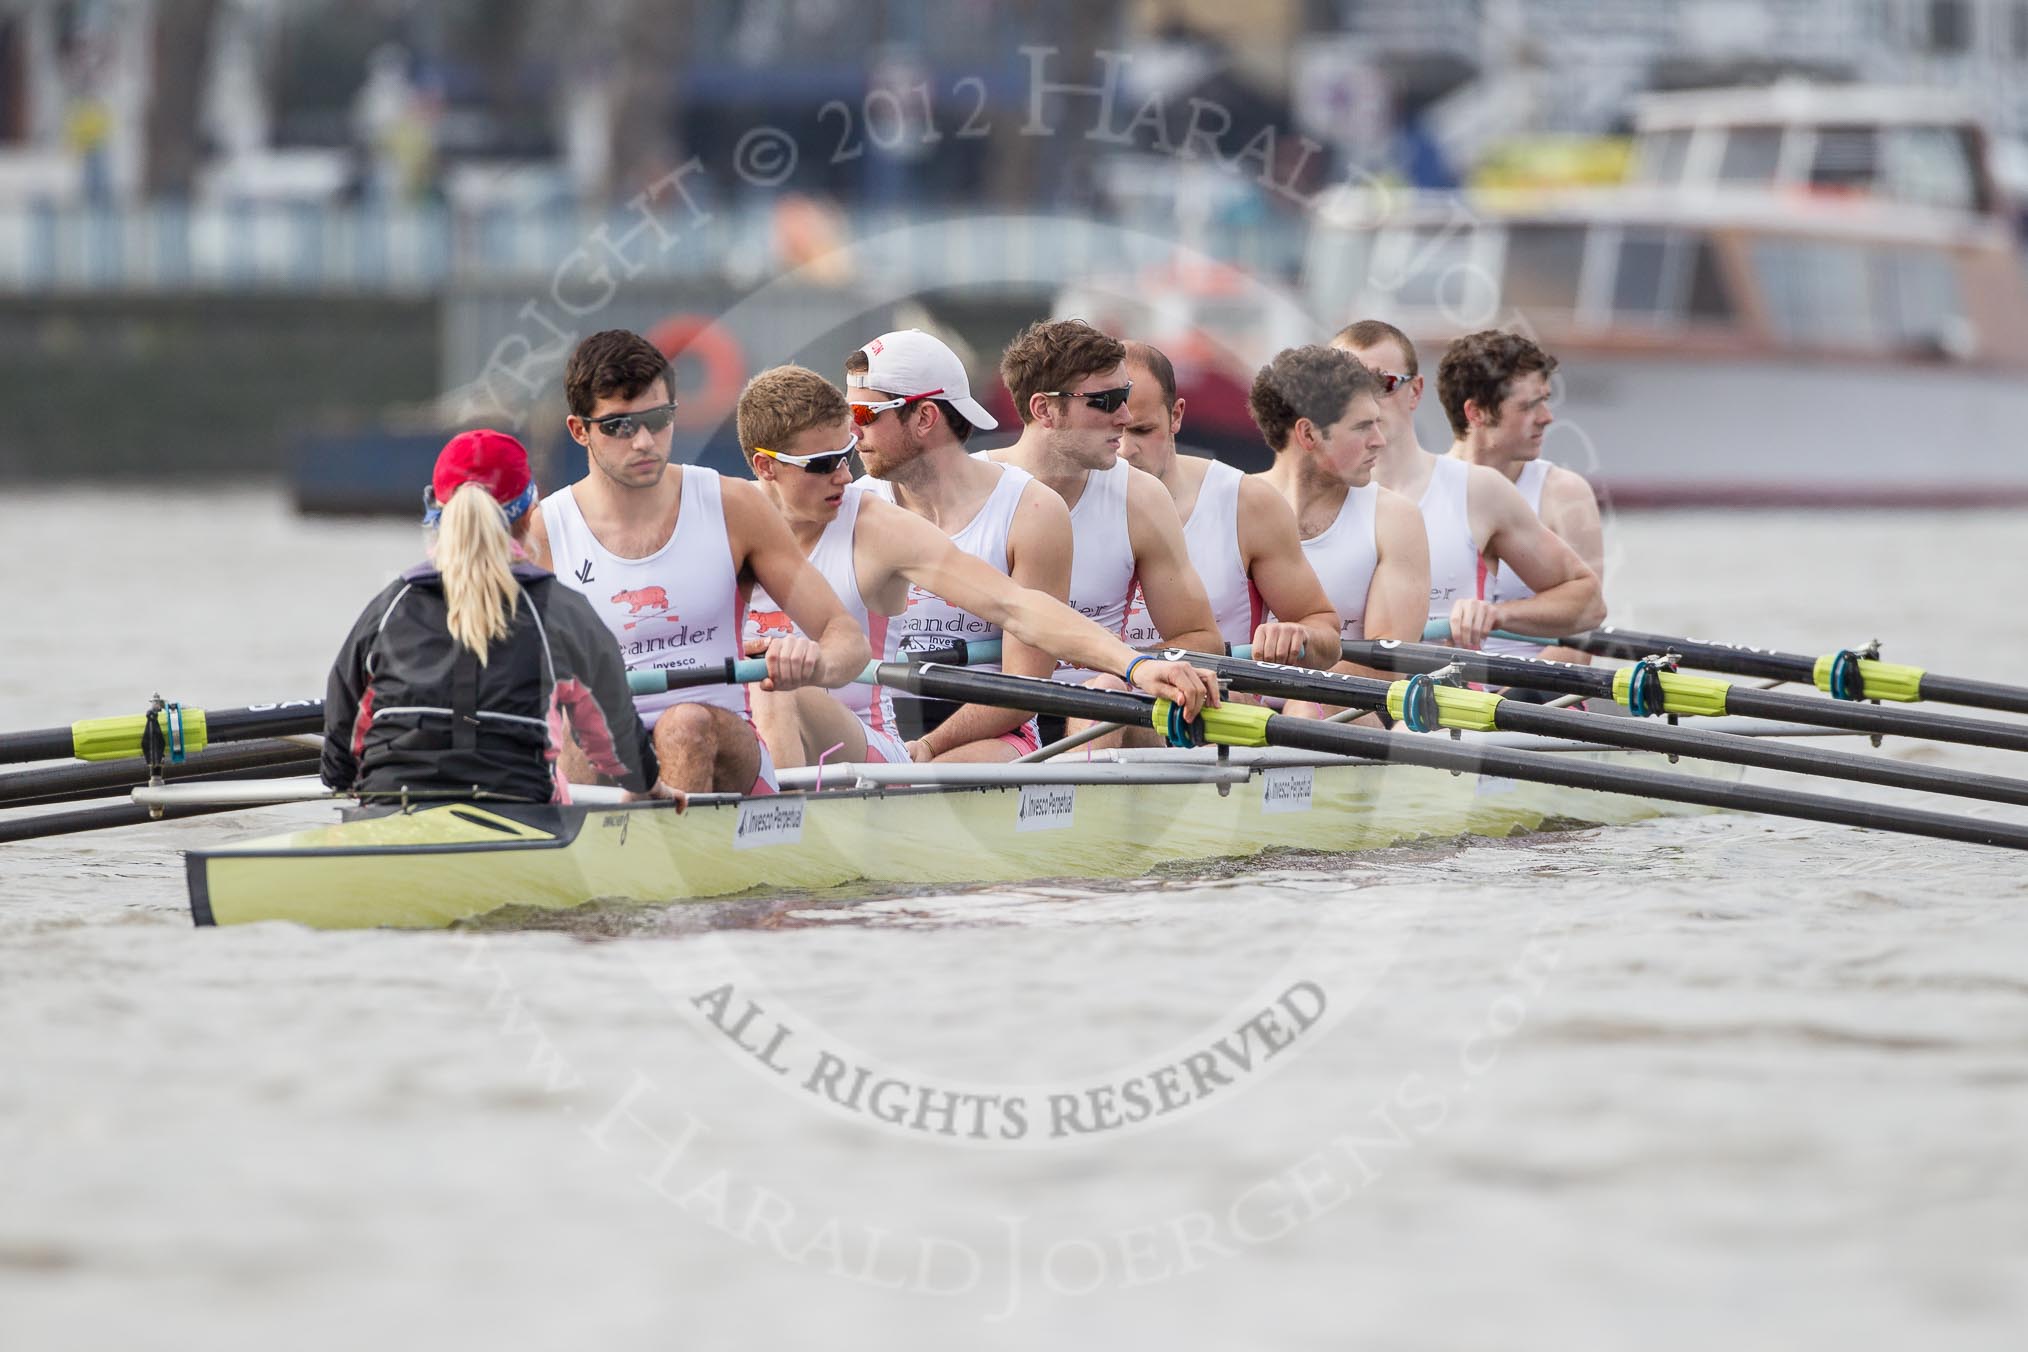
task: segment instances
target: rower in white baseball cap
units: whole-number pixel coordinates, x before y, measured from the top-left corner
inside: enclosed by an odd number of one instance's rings
[[[888,332],[866,344],[854,358],[863,357],[868,366],[861,372],[848,362],[847,389],[879,390],[889,397],[876,411],[854,414],[859,426],[867,426],[886,408],[896,408],[932,397],[962,416],[969,427],[958,435],[961,442],[971,429],[992,430],[998,421],[970,395],[968,374],[956,353],[940,340],[919,328]],[[874,405],[858,404],[855,409],[873,409]]]

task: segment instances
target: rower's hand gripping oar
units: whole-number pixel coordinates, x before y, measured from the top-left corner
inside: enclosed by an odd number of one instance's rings
[[[1715,716],[1729,714],[1796,722],[1877,736],[1891,735],[2028,752],[2028,728],[2007,721],[1963,716],[1920,709],[1889,708],[1796,693],[1739,686],[1719,678],[1687,675],[1646,657],[1629,667],[1609,669],[1388,640],[1345,641],[1344,659],[1380,670],[1414,673],[1455,665],[1467,681],[1528,688],[1609,700],[1645,716]]]
[[[712,685],[755,684],[768,677],[767,662],[762,658],[724,659],[723,663],[689,671],[639,670],[628,673],[631,694],[650,695],[672,690]],[[934,662],[964,665],[999,662],[1002,646],[999,640],[983,641],[949,640],[916,643],[903,651],[904,660],[911,664]],[[870,661],[854,681],[859,684],[876,684],[880,661]]]
[[[1633,660],[1670,653],[1688,667],[1726,674],[1809,685],[1836,698],[1849,701],[1931,702],[2028,714],[2028,688],[1933,673],[1921,667],[1880,661],[1878,642],[1817,656],[1604,626],[1598,629],[1562,638],[1536,638],[1496,630],[1495,636],[1546,646],[1560,646],[1602,656]],[[1447,622],[1433,622],[1422,635],[1426,641],[1442,643],[1451,637]]]
[[[1170,737],[1181,733],[1196,741],[1238,746],[1276,746],[1679,802],[2028,850],[2028,826],[1784,790],[1702,780],[1671,772],[1598,764],[1563,756],[1422,737],[1272,713],[1263,706],[1228,703],[1206,711],[1200,719],[1184,725],[1168,702],[1146,696],[943,666],[890,663],[880,666],[879,681],[919,695],[1093,720],[1145,724]]]

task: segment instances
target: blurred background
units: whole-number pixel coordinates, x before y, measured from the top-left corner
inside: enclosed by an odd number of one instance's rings
[[[1244,464],[1262,457],[1243,405],[1252,370],[1277,349],[1377,315],[1415,334],[1431,375],[1446,338],[1493,325],[1528,330],[1564,360],[1551,457],[1589,473],[1618,506],[2028,502],[2028,381],[2018,207],[2028,180],[2028,0],[1037,0],[747,0],[0,0],[0,481],[95,478],[270,480],[308,511],[409,511],[444,436],[478,422],[516,429],[544,456],[550,485],[583,473],[561,432],[561,361],[576,337],[610,325],[649,331],[678,359],[682,455],[731,468],[729,408],[747,375],[790,358],[836,375],[852,346],[901,323],[935,327],[965,353],[984,398],[1001,344],[1028,319],[1071,313],[1169,349],[1190,399],[1184,439]],[[1433,387],[1424,402],[1424,445],[1448,444]]]

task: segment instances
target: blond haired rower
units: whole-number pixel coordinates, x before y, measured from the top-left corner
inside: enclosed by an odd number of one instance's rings
[[[847,685],[862,671],[870,653],[864,634],[805,558],[780,518],[755,487],[692,464],[669,473],[675,402],[667,359],[646,339],[625,330],[606,330],[582,340],[565,366],[568,431],[586,449],[590,473],[544,500],[531,537],[531,550],[592,603],[631,669],[700,670],[740,657],[746,600],[756,585],[765,587],[805,634],[769,648],[767,689]],[[665,783],[687,791],[771,793],[776,787],[771,758],[750,721],[748,687],[712,685],[636,697],[636,707],[652,729]]]
[[[1120,446],[1121,458],[1159,480],[1175,502],[1192,566],[1205,588],[1221,635],[1226,644],[1250,644],[1256,659],[1328,669],[1338,661],[1339,618],[1303,551],[1293,510],[1268,482],[1213,459],[1177,453],[1186,402],[1178,396],[1173,365],[1159,348],[1129,340],[1125,369],[1132,386],[1126,406],[1128,421]],[[1162,641],[1138,597],[1129,611],[1124,639],[1138,649]]]
[[[1058,658],[1122,674],[1138,689],[1176,701],[1191,718],[1206,701],[1216,702],[1216,678],[1192,666],[1142,657],[1055,598],[1015,581],[963,549],[929,521],[886,500],[850,477],[849,456],[857,444],[852,409],[841,392],[812,370],[786,365],[759,374],[743,390],[737,408],[737,433],[754,475],[815,567],[862,626],[880,660],[900,660],[903,634],[889,619],[906,611],[913,588],[999,627],[1015,640]],[[836,692],[810,688],[756,695],[754,717],[780,765],[807,764],[835,748],[846,761],[910,760],[933,746],[912,754],[898,736],[890,692],[859,686]],[[765,604],[758,592],[750,615],[749,641],[758,646],[784,641]]]
[[[1261,476],[1293,509],[1302,547],[1340,617],[1342,638],[1418,640],[1422,634],[1428,583],[1428,555],[1420,520],[1410,503],[1371,480],[1382,442],[1375,377],[1360,363],[1338,349],[1312,345],[1284,350],[1258,372],[1249,393],[1249,411],[1276,460]],[[1334,669],[1362,674],[1377,674],[1341,660]]]
[[[1425,451],[1419,444],[1413,420],[1425,387],[1414,346],[1402,331],[1380,320],[1363,320],[1346,327],[1332,340],[1372,370],[1381,383],[1379,405],[1385,441],[1373,478],[1418,506],[1427,531],[1430,577],[1427,621],[1449,623],[1454,645],[1477,649],[1495,627],[1526,633],[1570,634],[1603,622],[1605,610],[1599,579],[1577,554],[1542,523],[1512,483],[1494,469]],[[1496,603],[1486,599],[1486,578],[1503,563],[1535,592],[1528,599]],[[1546,379],[1525,418],[1533,420],[1546,412]]]

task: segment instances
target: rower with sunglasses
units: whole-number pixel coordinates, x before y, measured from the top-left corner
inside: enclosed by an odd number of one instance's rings
[[[845,364],[860,455],[868,475],[867,491],[931,523],[959,550],[980,560],[1021,587],[1063,601],[1072,577],[1073,537],[1069,512],[1061,498],[1019,468],[967,453],[964,444],[975,428],[992,430],[998,423],[971,395],[965,366],[947,344],[913,328],[882,334],[848,356]],[[960,704],[896,694],[893,703],[913,760],[1008,761],[1039,749],[1037,721],[1023,714],[983,704]],[[1074,652],[1045,649],[988,614],[973,613],[920,585],[910,586],[903,611],[892,619],[888,633],[900,639],[1002,641],[1002,670],[1039,679],[1055,674],[1060,656],[1083,662]],[[1151,663],[1130,659],[1114,669],[1138,688],[1148,689]]]
[[[1125,345],[1079,319],[1033,322],[1004,351],[999,369],[1024,426],[1016,443],[990,454],[995,461],[1026,471],[1058,494],[1069,508],[1074,542],[1068,604],[1116,636],[1125,632],[1129,607],[1138,592],[1154,631],[1164,644],[1210,652],[1221,652],[1223,641],[1204,586],[1193,568],[1173,499],[1159,480],[1121,459],[1120,448],[1129,419]],[[1118,689],[1117,678],[1089,667],[1069,666],[1054,673],[1057,680]],[[1153,730],[1127,729],[1090,744],[1094,747],[1155,744]],[[1045,722],[1044,740],[1054,729]]]
[[[785,365],[759,374],[743,390],[737,408],[737,433],[756,479],[816,568],[839,596],[881,660],[901,660],[903,631],[891,618],[906,613],[916,592],[1004,628],[1007,639],[1065,658],[1131,674],[1135,687],[1176,701],[1191,718],[1216,692],[1215,678],[1190,666],[1143,657],[1045,592],[1026,587],[963,548],[924,517],[896,505],[850,475],[849,458],[858,441],[853,422],[857,409],[827,379],[805,368]],[[754,717],[779,764],[787,766],[830,760],[900,763],[936,755],[937,748],[901,736],[891,691],[857,684],[835,692],[809,688],[756,695]],[[765,646],[795,633],[795,625],[757,590],[748,617],[748,643]],[[996,739],[976,750],[998,756],[1014,749]]]
[[[1514,483],[1493,467],[1473,464],[1457,453],[1442,457],[1420,447],[1413,418],[1425,388],[1413,344],[1399,328],[1380,320],[1360,320],[1337,333],[1331,345],[1348,351],[1380,378],[1382,431],[1387,436],[1373,479],[1419,506],[1428,538],[1430,581],[1428,623],[1448,623],[1452,645],[1479,649],[1495,628],[1531,634],[1573,634],[1602,624],[1606,614],[1599,579],[1578,555],[1538,518]],[[1479,424],[1498,425],[1502,412],[1474,400],[1475,414],[1446,402],[1446,413],[1461,440],[1477,417]],[[1487,598],[1495,575],[1504,569],[1534,594],[1497,602]],[[1535,409],[1546,412],[1547,375],[1541,377]],[[1537,420],[1531,411],[1520,415],[1532,428]],[[1539,452],[1540,427],[1532,432]]]
[[[801,632],[769,647],[763,691],[849,684],[871,655],[865,637],[759,490],[698,465],[683,465],[669,473],[675,403],[668,359],[646,339],[625,330],[606,330],[584,339],[564,370],[570,435],[587,449],[588,476],[544,499],[531,538],[531,550],[565,582],[588,598],[614,637],[629,668],[685,671],[715,668],[743,655],[742,631],[748,595],[763,586]],[[776,790],[773,763],[753,724],[746,685],[705,685],[636,698],[636,709],[651,728],[664,782],[684,791],[767,793]]]

